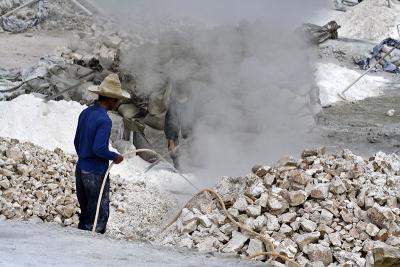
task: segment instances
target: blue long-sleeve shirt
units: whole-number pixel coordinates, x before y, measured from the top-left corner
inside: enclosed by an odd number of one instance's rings
[[[97,103],[83,110],[79,117],[78,124],[74,140],[75,147],[78,157],[77,167],[81,170],[100,175],[104,174],[108,167],[110,160],[117,160],[117,154],[113,152],[109,151],[109,141],[112,125],[112,120],[108,117],[106,109]]]

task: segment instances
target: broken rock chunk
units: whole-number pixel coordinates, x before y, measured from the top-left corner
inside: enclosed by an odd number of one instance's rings
[[[259,216],[261,213],[261,206],[257,205],[248,205],[246,209],[246,213],[250,216],[255,217]]]
[[[235,202],[233,205],[233,208],[237,209],[239,211],[246,211],[246,209],[248,205],[247,201],[246,201],[245,197],[239,197]]]
[[[367,212],[369,219],[376,225],[382,228],[390,228],[390,223],[394,221],[395,220],[395,216],[391,210],[390,208],[382,207],[377,204],[375,204],[372,208],[368,209]]]
[[[305,186],[307,183],[307,182],[312,178],[303,171],[301,170],[293,170],[288,173],[288,177],[289,181]]]
[[[306,219],[302,219],[300,223],[301,228],[305,231],[308,232],[312,232],[317,229],[317,224],[314,222],[310,220]]]
[[[328,198],[329,190],[329,184],[318,184],[316,185],[311,187],[310,191],[309,192],[311,198],[318,199],[324,199]]]
[[[374,237],[378,234],[380,229],[375,225],[371,223],[368,223],[365,230],[368,235],[372,237]]]
[[[289,204],[288,203],[285,199],[280,196],[273,194],[269,197],[268,202],[268,207],[271,211],[271,213],[278,215],[283,213],[289,208]]]
[[[346,187],[341,178],[337,177],[335,177],[331,182],[329,190],[333,193],[336,194],[342,194],[346,192]]]
[[[292,206],[298,206],[302,204],[306,201],[307,197],[307,193],[305,191],[301,190],[296,190],[298,191],[292,191],[288,192],[288,201],[291,207]]]
[[[400,248],[387,245],[383,243],[378,243],[374,248],[373,252],[374,262],[374,267],[379,267],[400,266]]]
[[[304,251],[308,256],[308,257],[311,261],[316,262],[320,261],[325,265],[323,266],[327,266],[333,262],[333,256],[331,251],[330,248],[319,244],[311,244],[306,247]]]
[[[232,238],[225,246],[222,250],[223,252],[228,253],[238,252],[243,246],[245,242],[249,239],[249,237],[237,231],[234,231],[232,234]]]
[[[293,239],[297,244],[302,251],[307,245],[315,242],[319,240],[320,234],[319,232],[311,232],[313,233],[301,234],[295,234],[293,237]]]
[[[246,252],[249,256],[254,255],[258,253],[260,253],[265,252],[265,248],[263,242],[258,239],[251,238],[247,249]],[[260,257],[254,258],[260,260],[265,258],[265,256],[258,256]]]

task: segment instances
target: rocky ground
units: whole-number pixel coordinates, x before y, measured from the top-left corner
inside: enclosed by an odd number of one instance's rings
[[[308,150],[303,152],[302,158],[298,160],[291,158],[283,159],[274,166],[257,166],[253,168],[254,174],[243,177],[227,177],[221,180],[217,186],[217,192],[221,195],[230,215],[239,223],[262,236],[261,238],[234,224],[222,210],[219,204],[213,201],[213,196],[206,193],[196,198],[184,209],[176,222],[164,236],[160,243],[167,245],[175,245],[207,251],[218,251],[246,256],[250,256],[259,252],[274,250],[304,266],[394,266],[400,264],[400,226],[400,210],[398,206],[400,159],[396,154],[377,153],[367,160],[353,154],[348,150],[333,154],[326,154],[321,150]],[[269,260],[275,266],[286,266]],[[262,238],[270,240],[266,242]]]
[[[395,75],[382,72],[371,74],[385,78],[393,83],[383,95],[353,103],[341,103],[325,107],[318,117],[318,129],[321,134],[320,143],[336,153],[324,154],[319,151],[309,151],[299,160],[287,159],[270,168],[266,166],[254,168],[254,174],[243,177],[224,178],[217,187],[234,219],[272,240],[275,250],[305,266],[399,266],[400,255],[398,194],[399,190],[399,160],[397,156],[380,153],[370,158],[378,151],[398,153],[400,148],[398,125],[400,112],[396,109],[400,94]],[[143,266],[201,266],[245,265],[251,262],[210,257],[219,253],[247,256],[266,249],[266,245],[251,234],[232,225],[215,200],[209,195],[203,195],[190,203],[173,226],[160,237],[159,231],[177,210],[176,197],[145,182],[129,182],[116,177],[112,178],[111,214],[107,237],[94,236],[76,230],[79,209],[75,194],[74,173],[75,157],[60,150],[49,151],[31,144],[0,137],[0,220],[7,220],[0,227],[0,248],[4,255],[0,260],[0,265],[30,266],[71,265],[97,266],[101,265],[126,266],[134,262]],[[98,84],[109,71],[115,71],[118,66],[122,50],[127,50],[145,41],[134,35],[127,36],[116,31],[111,24],[101,21],[95,23],[67,1],[49,1],[47,19],[40,25],[21,34],[0,33],[0,41],[6,48],[0,51],[0,65],[4,68],[20,68],[20,75],[16,78],[6,70],[4,89],[27,80],[26,68],[42,69],[43,65],[34,66],[43,55],[57,54],[58,63],[44,66],[44,81],[27,83],[13,97],[28,92],[52,94],[79,82],[88,82],[78,88],[86,88],[88,84]],[[320,45],[320,62],[336,64],[355,70],[354,60],[367,55],[376,42],[349,38],[340,38]],[[144,132],[157,151],[167,156],[162,132],[148,127]],[[214,254],[199,254],[187,249],[168,249],[141,243],[118,241],[113,239],[144,239],[163,244],[209,251]],[[62,98],[91,103],[93,96],[72,93],[64,94]],[[124,88],[133,92],[135,85],[130,76],[123,75]],[[38,225],[11,222],[11,219],[47,223]],[[86,244],[84,250],[74,254],[77,242]],[[285,266],[274,259],[269,261],[271,266]],[[82,74],[93,70],[95,74],[82,79]],[[143,111],[135,107],[133,118]],[[54,239],[58,246],[47,247]],[[62,229],[50,224],[72,227]],[[347,148],[363,157],[354,156]],[[107,260],[103,257],[108,253],[112,255]],[[122,121],[122,117],[117,115],[116,121]],[[257,260],[266,261],[262,256]],[[141,99],[134,104],[142,104]]]
[[[346,264],[361,266],[387,266],[387,261],[399,264],[400,234],[400,211],[398,207],[398,192],[400,188],[400,159],[396,154],[388,155],[380,152],[368,159],[364,159],[346,150],[332,155],[321,150],[309,150],[303,152],[301,159],[285,158],[272,167],[264,166],[254,166],[253,174],[243,177],[227,177],[221,180],[216,188],[228,209],[229,214],[237,221],[271,241],[275,251],[292,259],[304,266],[334,266]],[[231,223],[221,208],[209,194],[201,195],[189,203],[176,222],[160,236],[160,230],[176,210],[174,200],[165,193],[144,183],[127,183],[115,176],[112,180],[111,199],[112,211],[107,235],[115,238],[155,240],[159,244],[198,249],[202,251],[248,256],[271,249],[270,245]],[[53,223],[57,225],[77,227],[79,209],[76,197],[73,175],[76,158],[58,149],[51,151],[26,143],[21,143],[17,140],[2,138],[0,142],[0,219],[5,220],[18,220]],[[279,262],[270,259],[269,264],[281,266]],[[48,254],[51,261],[54,251]],[[17,243],[19,248],[25,243]]]
[[[78,221],[78,215],[80,211],[76,197],[74,172],[76,157],[65,153],[59,149],[50,151],[28,143],[21,143],[17,140],[6,139],[0,138],[0,220],[20,220],[38,222],[50,222],[65,226],[77,227]],[[155,187],[142,182],[126,182],[117,177],[111,177],[111,214],[107,234],[113,237],[128,239],[153,239],[161,227],[176,209],[177,203],[173,196]]]
[[[400,89],[395,89],[396,85],[392,85],[393,90],[386,90],[384,95],[363,100],[356,102],[345,102],[324,108],[318,119],[322,137],[324,142],[329,145],[331,150],[338,150],[348,148],[354,152],[365,157],[373,154],[377,151],[384,151],[388,153],[398,153],[400,149],[399,136],[400,110],[398,110],[398,105],[400,98]]]

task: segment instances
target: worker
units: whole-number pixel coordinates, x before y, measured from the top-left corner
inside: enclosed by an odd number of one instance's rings
[[[109,160],[119,165],[123,160],[123,156],[109,150],[109,140],[112,126],[112,122],[106,112],[115,109],[120,99],[130,99],[130,94],[122,90],[120,81],[117,74],[109,74],[100,85],[88,90],[98,95],[98,101],[84,110],[80,114],[74,140],[75,149],[78,156],[78,160],[76,168],[76,189],[78,201],[81,209],[78,228],[84,230],[92,230],[94,222],[98,200],[103,179],[107,179],[103,193],[98,218],[98,222],[95,230],[99,233],[105,233],[109,214],[109,191],[110,185],[109,178],[104,177],[109,165]]]
[[[170,157],[173,161],[175,168],[179,170],[180,166],[178,158],[179,156],[178,152],[177,147],[179,143],[179,134],[181,133],[183,138],[186,139],[191,135],[191,129],[189,117],[188,91],[183,88],[183,86],[178,86],[174,88],[170,97],[165,118],[164,132],[167,140],[167,145]]]

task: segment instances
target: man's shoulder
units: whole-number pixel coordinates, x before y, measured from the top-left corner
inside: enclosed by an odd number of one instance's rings
[[[103,112],[102,111],[95,108],[93,105],[88,107],[81,112],[80,117],[82,117],[89,120],[90,121],[97,124],[112,124],[112,122],[107,113]]]
[[[96,115],[96,122],[100,124],[107,125],[112,125],[112,122],[110,118],[107,113],[99,113],[97,117]]]
[[[93,111],[93,106],[91,105],[87,107],[81,112],[81,116],[83,114],[85,114],[89,113]]]

